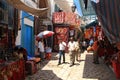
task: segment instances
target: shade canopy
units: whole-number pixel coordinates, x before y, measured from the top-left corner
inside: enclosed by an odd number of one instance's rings
[[[8,3],[16,8],[30,13],[36,16],[41,16],[47,12],[48,8],[34,8],[27,5],[23,2],[20,0],[7,0]]]
[[[98,1],[92,0],[92,4],[98,17],[98,21],[99,20],[101,24],[105,34],[111,43],[115,43],[120,42],[120,7],[119,3],[120,5],[120,0],[96,0]]]

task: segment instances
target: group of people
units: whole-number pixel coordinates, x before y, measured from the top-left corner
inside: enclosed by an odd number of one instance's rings
[[[80,57],[81,50],[80,46],[81,47],[79,39],[76,41],[75,42],[73,37],[71,37],[70,40],[66,46],[66,44],[64,41],[63,42],[61,38],[59,45],[59,58],[58,65],[62,64],[61,63],[61,56],[63,56],[63,63],[65,63],[65,51],[66,47],[68,47],[68,51],[70,52],[68,52],[70,56],[70,67],[74,65],[75,61],[75,58],[77,62],[79,57]],[[98,52],[100,51],[102,45],[102,41],[97,39],[98,38],[93,38],[95,39],[91,38],[89,42],[89,47],[87,49],[88,53],[89,51],[93,51],[93,63],[95,64],[99,64],[99,56]]]
[[[74,65],[76,59],[76,61],[79,61],[79,59],[81,55],[82,54],[80,54],[82,50],[81,49],[81,45],[79,40],[78,38],[76,42],[73,37],[71,37],[69,42],[68,43],[67,45],[62,39],[58,40],[60,41],[59,44],[59,56],[58,65],[62,64],[61,63],[61,58],[63,55],[63,63],[65,63],[65,51],[67,47],[68,51],[68,52],[70,56],[70,67]],[[99,48],[99,43],[97,39],[94,40],[94,42],[92,38],[89,43],[89,46],[93,49],[87,49],[88,52],[92,50],[93,52],[93,63],[98,64],[99,64],[98,55],[97,53]],[[41,58],[41,60],[44,60],[45,58],[45,51],[44,42],[43,39],[39,40],[37,44],[38,44],[37,48],[38,46],[38,50],[36,56]]]
[[[46,46],[45,47],[44,41],[45,40],[41,39],[37,41],[36,42],[35,46],[36,45],[35,55],[36,57],[40,57],[43,62],[46,58],[47,60],[48,55],[47,57],[47,54],[51,54],[52,49],[50,48],[52,47]]]
[[[75,42],[73,37],[71,37],[69,43],[68,41],[68,45],[65,45],[67,44],[63,41],[61,40],[63,39],[60,39],[59,48],[59,58],[58,65],[62,64],[61,63],[61,56],[63,56],[63,63],[65,63],[65,50],[67,46],[68,48],[68,49],[70,57],[70,67],[74,65],[75,61],[75,57],[76,57],[76,61],[78,61],[78,55],[81,56],[79,55],[80,51],[79,39],[76,41]]]
[[[42,61],[43,59],[44,61],[45,56],[45,52],[44,43],[43,39],[41,39],[35,42],[37,43],[35,44],[36,48],[35,55],[36,57],[40,57]]]

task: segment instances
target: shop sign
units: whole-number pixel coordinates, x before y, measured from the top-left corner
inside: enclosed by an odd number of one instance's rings
[[[78,26],[80,25],[80,19],[77,19],[77,15],[75,13],[69,12],[57,12],[53,13],[53,23],[56,24],[66,24]]]
[[[64,23],[64,16],[65,16],[64,12],[57,12],[53,13],[53,23],[60,24]]]

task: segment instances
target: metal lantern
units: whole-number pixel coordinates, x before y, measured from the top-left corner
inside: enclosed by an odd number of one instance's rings
[[[71,6],[72,12],[75,12],[76,6],[74,5]]]

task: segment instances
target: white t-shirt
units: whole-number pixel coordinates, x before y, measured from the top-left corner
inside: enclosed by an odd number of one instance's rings
[[[87,45],[86,41],[83,41],[82,46],[86,47]]]
[[[75,41],[71,42],[71,40],[68,44],[69,51],[71,51],[75,50],[76,44],[76,42]]]
[[[59,50],[65,50],[66,44],[67,43],[63,42],[59,44]]]
[[[44,51],[44,46],[42,42],[41,41],[38,43],[38,47],[40,52],[44,52],[45,50]]]

